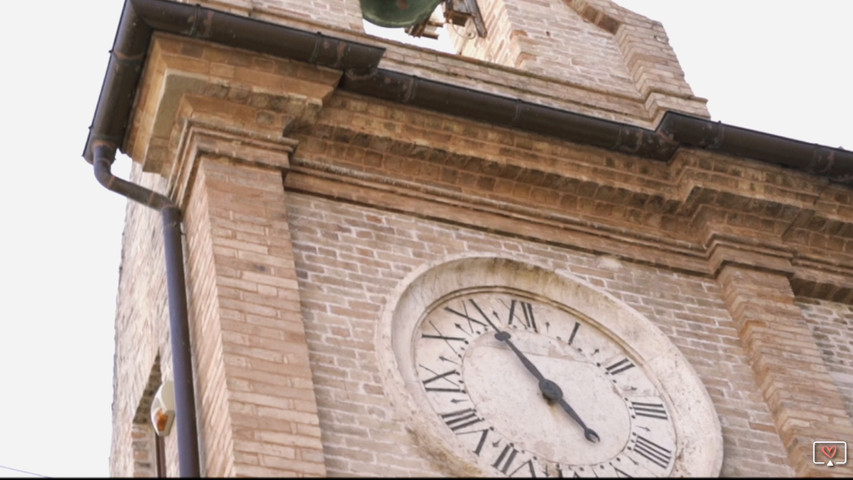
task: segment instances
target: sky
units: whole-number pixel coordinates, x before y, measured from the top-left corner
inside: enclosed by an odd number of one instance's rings
[[[0,176],[0,196],[5,227],[0,250],[0,281],[2,285],[0,335],[0,477],[108,477],[111,422],[114,319],[124,213],[127,200],[99,186],[82,154],[95,109],[123,3],[119,0],[45,0],[36,3],[19,1],[4,3],[4,25],[0,32],[2,114],[5,171]],[[812,0],[806,3],[783,0],[616,0],[621,5],[662,23],[695,95],[708,99],[708,108],[715,121],[818,144],[853,150],[853,47],[849,21],[853,16],[853,0]],[[112,172],[126,179],[130,160],[120,156]]]

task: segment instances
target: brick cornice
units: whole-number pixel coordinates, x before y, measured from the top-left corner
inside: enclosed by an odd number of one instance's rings
[[[807,255],[798,255],[792,259],[793,273],[791,280],[791,285],[796,295],[828,300],[853,305],[853,266],[842,264],[830,258],[822,257],[811,257]]]
[[[789,277],[795,271],[791,261],[794,255],[793,250],[782,245],[771,245],[766,242],[752,241],[748,238],[738,237],[722,234],[713,234],[708,240],[706,245],[710,270],[714,276],[718,275],[721,269],[727,265],[735,265],[763,271],[778,273]]]
[[[431,204],[452,205],[460,211],[495,213],[513,221],[555,226],[563,234],[561,246],[574,243],[567,231],[580,235],[575,245],[638,262],[668,267],[714,277],[724,263],[742,264],[795,277],[800,267],[809,269],[808,278],[825,266],[843,271],[853,268],[853,257],[840,248],[808,248],[807,263],[793,261],[803,256],[803,234],[813,234],[816,228],[837,230],[853,227],[853,217],[836,207],[848,198],[815,176],[720,154],[682,149],[670,164],[500,128],[342,93],[329,100],[313,127],[293,133],[300,143],[293,157],[304,190],[345,200],[358,198],[366,204],[400,209],[405,202],[369,200],[368,189],[382,191],[378,198],[393,194]],[[336,186],[330,193],[314,189],[303,175],[317,175],[340,184],[353,183],[358,195]],[[518,224],[505,225],[503,232],[524,231]],[[454,223],[448,208],[433,208]],[[422,217],[429,209],[424,207],[408,212]],[[580,240],[591,231],[597,240]],[[835,223],[818,221],[826,216]]]
[[[415,182],[362,172],[349,168],[295,157],[285,182],[286,190],[310,193],[354,203],[467,226],[571,248],[580,248],[586,251],[609,254],[632,261],[695,273],[705,274],[704,252],[695,245],[685,242],[638,235],[634,232],[531,206],[522,206],[511,202],[488,199],[475,194],[454,192]]]
[[[250,52],[157,32],[153,40],[137,103],[127,137],[126,152],[147,171],[168,175],[172,169],[182,121],[199,111],[216,121],[249,131],[258,131],[272,137],[294,129],[305,128],[313,123],[324,103],[331,95],[341,76],[340,71]]]
[[[228,159],[237,163],[274,169],[284,173],[290,168],[290,157],[297,143],[294,139],[278,136],[271,136],[255,131],[248,131],[211,121],[203,117],[186,118],[180,127],[180,139],[176,154],[176,160],[168,177],[170,193],[178,205],[185,206],[191,197],[191,191],[198,166],[199,159],[206,155]]]

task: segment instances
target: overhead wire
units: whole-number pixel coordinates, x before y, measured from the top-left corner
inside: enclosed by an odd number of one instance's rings
[[[7,470],[11,471],[28,475],[30,475],[43,478],[50,478],[48,476],[24,470],[11,467],[3,466],[5,465],[0,465],[0,469]]]

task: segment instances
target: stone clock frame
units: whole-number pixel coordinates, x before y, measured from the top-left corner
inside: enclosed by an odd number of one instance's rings
[[[437,302],[464,290],[490,288],[530,292],[571,309],[592,322],[619,342],[663,387],[661,394],[667,397],[676,430],[677,448],[670,476],[717,476],[721,469],[723,453],[721,427],[711,400],[701,380],[677,347],[648,319],[612,296],[577,279],[531,264],[494,256],[462,256],[423,266],[409,275],[389,297],[377,335],[378,354],[389,396],[394,403],[400,417],[428,451],[447,467],[450,474],[467,476],[492,475],[488,463],[478,458],[453,435],[447,435],[447,427],[431,409],[415,370],[412,347],[417,325]]]

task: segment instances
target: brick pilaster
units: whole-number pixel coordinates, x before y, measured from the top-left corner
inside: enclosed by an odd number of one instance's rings
[[[189,148],[185,157],[187,185],[176,189],[187,194],[185,203],[192,318],[204,449],[205,474],[209,476],[265,476],[326,475],[317,410],[290,238],[281,169],[287,162],[286,152],[275,151],[276,142],[253,142],[249,135],[241,135],[239,144],[227,133],[196,125],[190,127]]]
[[[845,410],[842,396],[821,357],[819,348],[812,336],[800,309],[794,303],[795,298],[786,275],[737,264],[723,264],[717,278],[722,289],[726,304],[738,328],[738,332],[757,378],[757,382],[774,418],[777,430],[787,450],[790,463],[798,476],[852,476],[853,468],[850,464],[830,468],[812,464],[812,445],[814,441],[853,439],[853,426]]]

